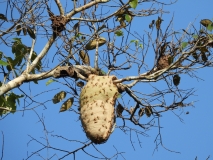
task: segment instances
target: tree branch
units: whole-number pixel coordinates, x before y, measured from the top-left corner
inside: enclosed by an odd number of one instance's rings
[[[65,66],[59,67],[61,66],[56,67],[53,69],[49,71],[38,74],[32,74],[24,73],[22,74],[18,77],[5,84],[0,87],[0,95],[2,95],[11,90],[17,87],[18,87],[25,82],[28,82],[36,80],[41,80],[46,79],[52,77],[58,78],[66,76],[69,76],[73,78],[79,78],[85,80],[87,80],[87,78],[90,74],[94,74],[98,75],[100,74],[99,71],[98,71],[93,68],[89,66],[77,65],[73,65],[75,66]],[[71,76],[68,73],[64,75],[64,71],[69,70],[70,67],[73,68],[73,69],[75,73]]]
[[[99,3],[105,3],[110,1],[108,0],[96,0],[92,1],[86,4],[85,5],[78,8],[77,8],[66,15],[66,16],[70,21],[71,19],[70,18],[77,13],[87,9],[90,8],[90,7],[95,5]]]
[[[61,0],[55,0],[55,2],[57,5],[61,16],[65,15],[64,14],[64,10],[62,5],[60,1]]]
[[[37,65],[40,60],[43,60],[41,59],[45,56],[52,45],[56,38],[56,36],[52,36],[46,44],[42,50],[39,54],[31,64],[31,65],[28,70],[28,73],[32,71]]]

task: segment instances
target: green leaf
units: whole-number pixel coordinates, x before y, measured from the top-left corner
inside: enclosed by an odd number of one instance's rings
[[[138,40],[131,40],[130,43],[135,43],[135,46],[138,46],[139,42]]]
[[[0,97],[0,105],[2,108],[6,108],[4,109],[0,109],[0,116],[2,116],[2,115],[7,113],[12,109],[8,107],[7,108],[7,103],[5,98],[2,94]],[[8,96],[7,95],[7,97],[8,97]],[[8,112],[8,110],[9,110],[9,111]]]
[[[15,42],[22,43],[21,40],[21,38],[13,38],[13,39]]]
[[[0,60],[0,65],[7,66],[8,64],[8,63],[2,60]]]
[[[106,75],[106,72],[102,70],[101,69],[101,73],[104,75]]]
[[[0,105],[2,108],[5,102],[5,99],[3,95],[1,95],[0,98]]]
[[[73,96],[72,98],[70,98],[62,104],[62,105],[59,112],[63,112],[67,110],[72,106],[74,100]]]
[[[16,101],[17,101],[18,105],[20,105],[20,102],[19,99],[25,96],[21,94],[22,95],[17,95],[13,93],[10,95],[14,96]]]
[[[135,9],[136,8],[138,4],[138,0],[130,0],[129,5],[133,8]]]
[[[50,79],[46,82],[46,86],[47,86],[53,82],[56,82],[52,79]]]
[[[12,58],[11,57],[7,57],[7,62],[8,64],[6,68],[9,70],[7,71],[12,71],[10,70],[14,69],[14,62]]]
[[[130,22],[132,18],[130,15],[126,14],[125,15],[125,20],[128,22]]]
[[[188,44],[188,42],[182,42],[181,45],[181,49],[187,48],[186,47]]]
[[[20,63],[22,63],[19,61],[22,61],[22,57],[15,57],[14,61],[11,57],[7,57],[8,67],[9,65],[11,69],[15,69],[15,66]]]
[[[52,100],[54,104],[58,103],[59,102],[65,98],[66,96],[66,92],[64,91],[60,91],[62,92],[57,93]]]
[[[17,95],[13,93],[12,93],[8,95],[5,96],[7,97],[0,96],[0,100],[1,100],[0,106],[4,107],[6,110],[2,109],[4,110],[0,110],[0,115],[8,113],[8,112],[15,113],[16,109],[16,101],[17,101],[19,105],[19,98],[21,98],[25,96],[23,95]]]
[[[15,59],[19,59],[18,64],[20,65],[22,61],[22,60],[27,53],[29,53],[27,48],[28,47],[23,44],[22,43],[21,39],[19,38],[14,38],[14,41],[12,47],[12,53],[14,53],[16,57],[15,58]]]
[[[123,31],[121,30],[119,30],[115,32],[116,36],[123,36]]]
[[[11,111],[13,114],[16,110],[16,104],[15,100],[16,100],[15,94],[13,94],[9,95],[9,97],[7,99],[7,107],[11,108],[13,110]]]
[[[193,38],[196,39],[198,38],[198,35],[193,35]]]
[[[212,23],[208,25],[207,30],[212,31],[213,29],[213,23]]]
[[[139,47],[143,49],[143,45],[141,44],[139,44]]]
[[[20,66],[24,57],[24,55],[22,53],[20,56],[16,56],[14,60],[15,65]]]
[[[118,93],[117,98],[121,98],[121,94],[119,94]]]
[[[11,66],[9,65],[6,66],[6,67],[9,72],[12,70]]]

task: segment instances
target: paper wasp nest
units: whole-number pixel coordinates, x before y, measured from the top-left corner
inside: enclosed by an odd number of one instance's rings
[[[84,130],[88,138],[93,142],[97,144],[100,144],[106,142],[109,137],[112,131],[113,125],[115,124],[115,120],[114,109],[115,101],[118,95],[118,91],[116,85],[112,82],[117,78],[114,76],[102,76],[90,75],[88,78],[88,82],[83,88],[80,95],[80,119]]]

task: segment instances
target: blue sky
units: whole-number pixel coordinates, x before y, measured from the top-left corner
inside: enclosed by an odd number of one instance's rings
[[[116,128],[106,143],[95,146],[108,157],[113,156],[117,151],[122,152],[122,156],[118,155],[117,159],[119,160],[124,158],[128,160],[132,159],[161,160],[169,159],[178,160],[193,160],[197,156],[199,160],[205,159],[210,155],[210,160],[213,159],[213,127],[212,123],[213,119],[213,97],[212,93],[213,87],[212,83],[213,79],[213,72],[212,68],[198,70],[197,75],[204,80],[199,80],[182,75],[181,78],[180,88],[195,88],[196,91],[194,96],[190,97],[189,101],[196,101],[193,107],[184,108],[181,116],[183,122],[171,111],[163,114],[160,122],[162,127],[161,132],[164,146],[169,149],[179,153],[169,152],[160,145],[154,153],[155,145],[154,141],[158,133],[158,128],[153,127],[149,131],[145,132],[148,136],[139,136],[142,148],[139,145],[136,134],[132,132],[132,140],[134,148],[130,142],[130,133],[125,134],[118,128]],[[0,129],[4,134],[4,160],[15,159],[26,159],[27,155],[30,155],[32,151],[42,148],[39,144],[31,140],[30,136],[35,138],[41,142],[46,143],[43,137],[48,136],[50,145],[71,151],[81,146],[81,144],[74,142],[68,142],[53,135],[60,135],[72,140],[86,141],[86,136],[82,129],[78,116],[72,112],[68,112],[58,113],[61,103],[55,105],[50,101],[46,103],[47,109],[40,107],[35,108],[40,117],[44,116],[46,128],[49,132],[47,135],[42,125],[39,121],[37,114],[33,111],[18,112],[14,114],[10,114],[0,122]],[[168,14],[163,14],[164,21],[162,26],[168,24],[174,14],[173,28],[176,30],[186,29],[190,23],[194,23],[195,27],[200,27],[199,23],[201,19],[213,19],[211,12],[213,4],[212,0],[198,1],[200,0],[189,1],[180,0],[171,6],[165,6],[164,9],[171,12]],[[36,86],[32,84],[23,84],[22,90],[32,90],[32,95],[38,94],[42,91],[50,91],[35,98],[39,101],[51,100],[55,93],[60,92],[61,85],[52,84],[46,87],[45,83],[48,80],[43,80]],[[148,30],[148,25],[152,19],[157,19],[158,14],[149,18],[145,18],[140,21],[132,21],[137,25],[133,29],[142,34],[144,30]],[[76,153],[76,160],[83,159],[91,160],[95,158],[86,155],[82,150]],[[91,146],[84,150],[98,157],[103,157]],[[42,156],[50,158],[56,152],[50,149],[42,152]],[[57,152],[57,156],[52,157],[54,160],[62,157],[64,153]],[[36,46],[38,51],[40,50],[39,46],[41,46],[46,42],[40,41]],[[42,159],[38,156],[34,156],[30,159]],[[0,150],[2,142],[2,136],[0,133]],[[69,155],[65,159],[72,159],[73,155]],[[123,122],[118,119],[117,122],[120,126]],[[0,50],[9,52],[10,51],[0,47]],[[180,109],[174,113],[180,114],[182,110]],[[143,84],[144,89],[149,84]],[[58,89],[55,91],[51,92],[50,89]],[[132,74],[135,72],[127,72],[126,74]],[[30,45],[32,42],[25,42]],[[129,127],[135,127],[130,124]],[[1,10],[5,9],[0,6]],[[154,85],[158,86],[158,82]],[[189,114],[185,114],[188,110]]]

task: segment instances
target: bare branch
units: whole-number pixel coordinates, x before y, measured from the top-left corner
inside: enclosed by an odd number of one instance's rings
[[[64,15],[64,10],[62,5],[60,1],[61,0],[55,0],[55,2],[57,5],[61,16]]]
[[[42,59],[47,53],[50,48],[54,42],[56,38],[57,37],[52,36],[46,44],[42,50],[39,54],[31,64],[28,70],[28,73],[32,71],[38,64],[38,62],[42,60]]]
[[[95,5],[99,3],[105,3],[109,1],[110,0],[95,0],[93,1],[92,1],[86,4],[85,5],[75,9],[76,10],[72,11],[65,16],[68,18],[70,18],[77,13],[87,9],[90,8],[90,7]]]

